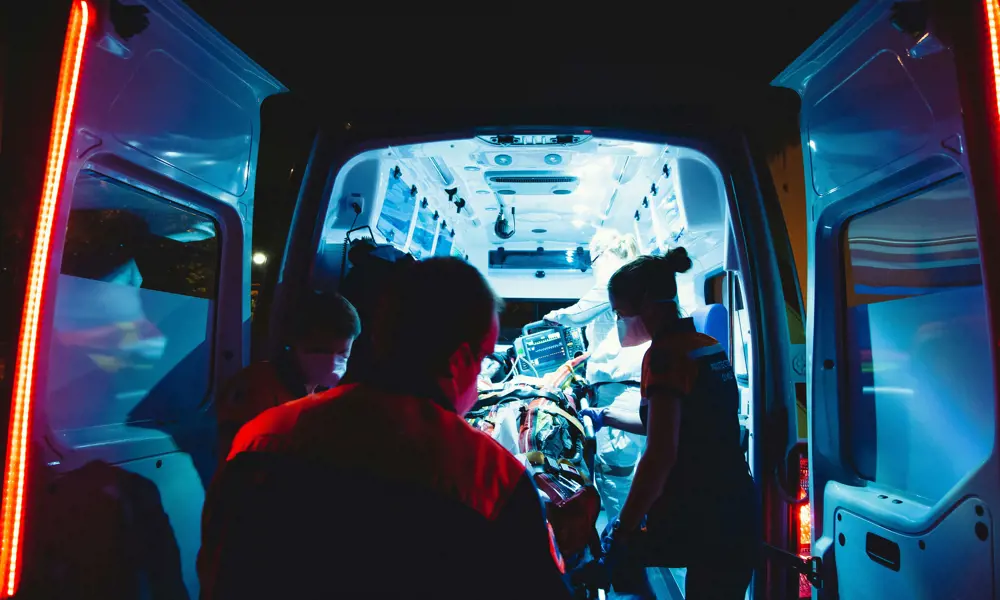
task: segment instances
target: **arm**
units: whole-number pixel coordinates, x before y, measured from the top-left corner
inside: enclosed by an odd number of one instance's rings
[[[643,518],[660,495],[676,461],[681,417],[681,401],[675,394],[651,394],[648,404],[647,427],[647,446],[638,464],[629,494],[619,517],[622,531],[629,532],[636,530]]]
[[[495,530],[499,538],[496,543],[497,556],[509,558],[509,566],[518,573],[517,578],[500,578],[508,580],[514,595],[519,591],[523,594],[525,585],[530,586],[532,597],[569,600],[571,596],[558,566],[554,541],[550,540],[549,532],[538,491],[528,474],[524,472],[516,488],[495,521]],[[502,565],[493,564],[497,573],[507,572]]]
[[[631,433],[641,435],[647,435],[647,427],[642,424],[638,411],[623,411],[609,406],[604,412],[603,421],[603,425]]]
[[[575,304],[569,307],[552,311],[544,316],[545,320],[554,322],[567,327],[582,327],[588,324],[602,314],[611,309],[606,285],[597,285],[589,291]]]

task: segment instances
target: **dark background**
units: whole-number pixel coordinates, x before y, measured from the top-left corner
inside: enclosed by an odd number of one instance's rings
[[[722,114],[742,115],[766,156],[784,155],[798,144],[797,98],[793,92],[768,92],[768,83],[854,4],[845,0],[799,1],[559,4],[549,7],[484,4],[441,5],[380,3],[363,6],[374,15],[332,15],[329,3],[296,1],[191,0],[189,6],[292,90],[291,96],[266,102],[262,113],[262,137],[256,186],[254,245],[271,256],[267,269],[255,269],[256,281],[274,280],[303,170],[318,123],[335,127],[350,120],[404,108],[419,119],[422,112],[460,111],[474,114],[482,108],[516,106],[526,111],[575,105],[622,111],[631,106],[711,105]],[[43,0],[24,3],[3,3],[0,12],[0,179],[5,180],[8,156],[47,145],[54,94],[34,85],[32,94],[18,93],[20,84],[57,68],[68,12],[69,0]],[[3,184],[0,202],[0,380],[13,374],[8,366],[18,333],[24,285],[37,208],[37,198],[20,187]]]

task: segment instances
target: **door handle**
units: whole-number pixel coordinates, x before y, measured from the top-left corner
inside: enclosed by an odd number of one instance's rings
[[[900,569],[900,549],[898,544],[876,534],[869,532],[866,536],[866,552],[871,560],[891,570],[898,572]]]

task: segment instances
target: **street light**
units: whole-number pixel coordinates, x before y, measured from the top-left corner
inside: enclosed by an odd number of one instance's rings
[[[262,252],[255,252],[252,256],[252,261],[255,265],[260,266],[265,265],[268,259],[266,254]]]

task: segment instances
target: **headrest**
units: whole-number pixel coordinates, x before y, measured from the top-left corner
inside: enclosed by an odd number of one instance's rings
[[[695,329],[699,332],[714,338],[721,343],[724,348],[728,347],[729,341],[729,316],[728,311],[724,305],[720,304],[711,304],[702,306],[693,311],[691,315]]]

